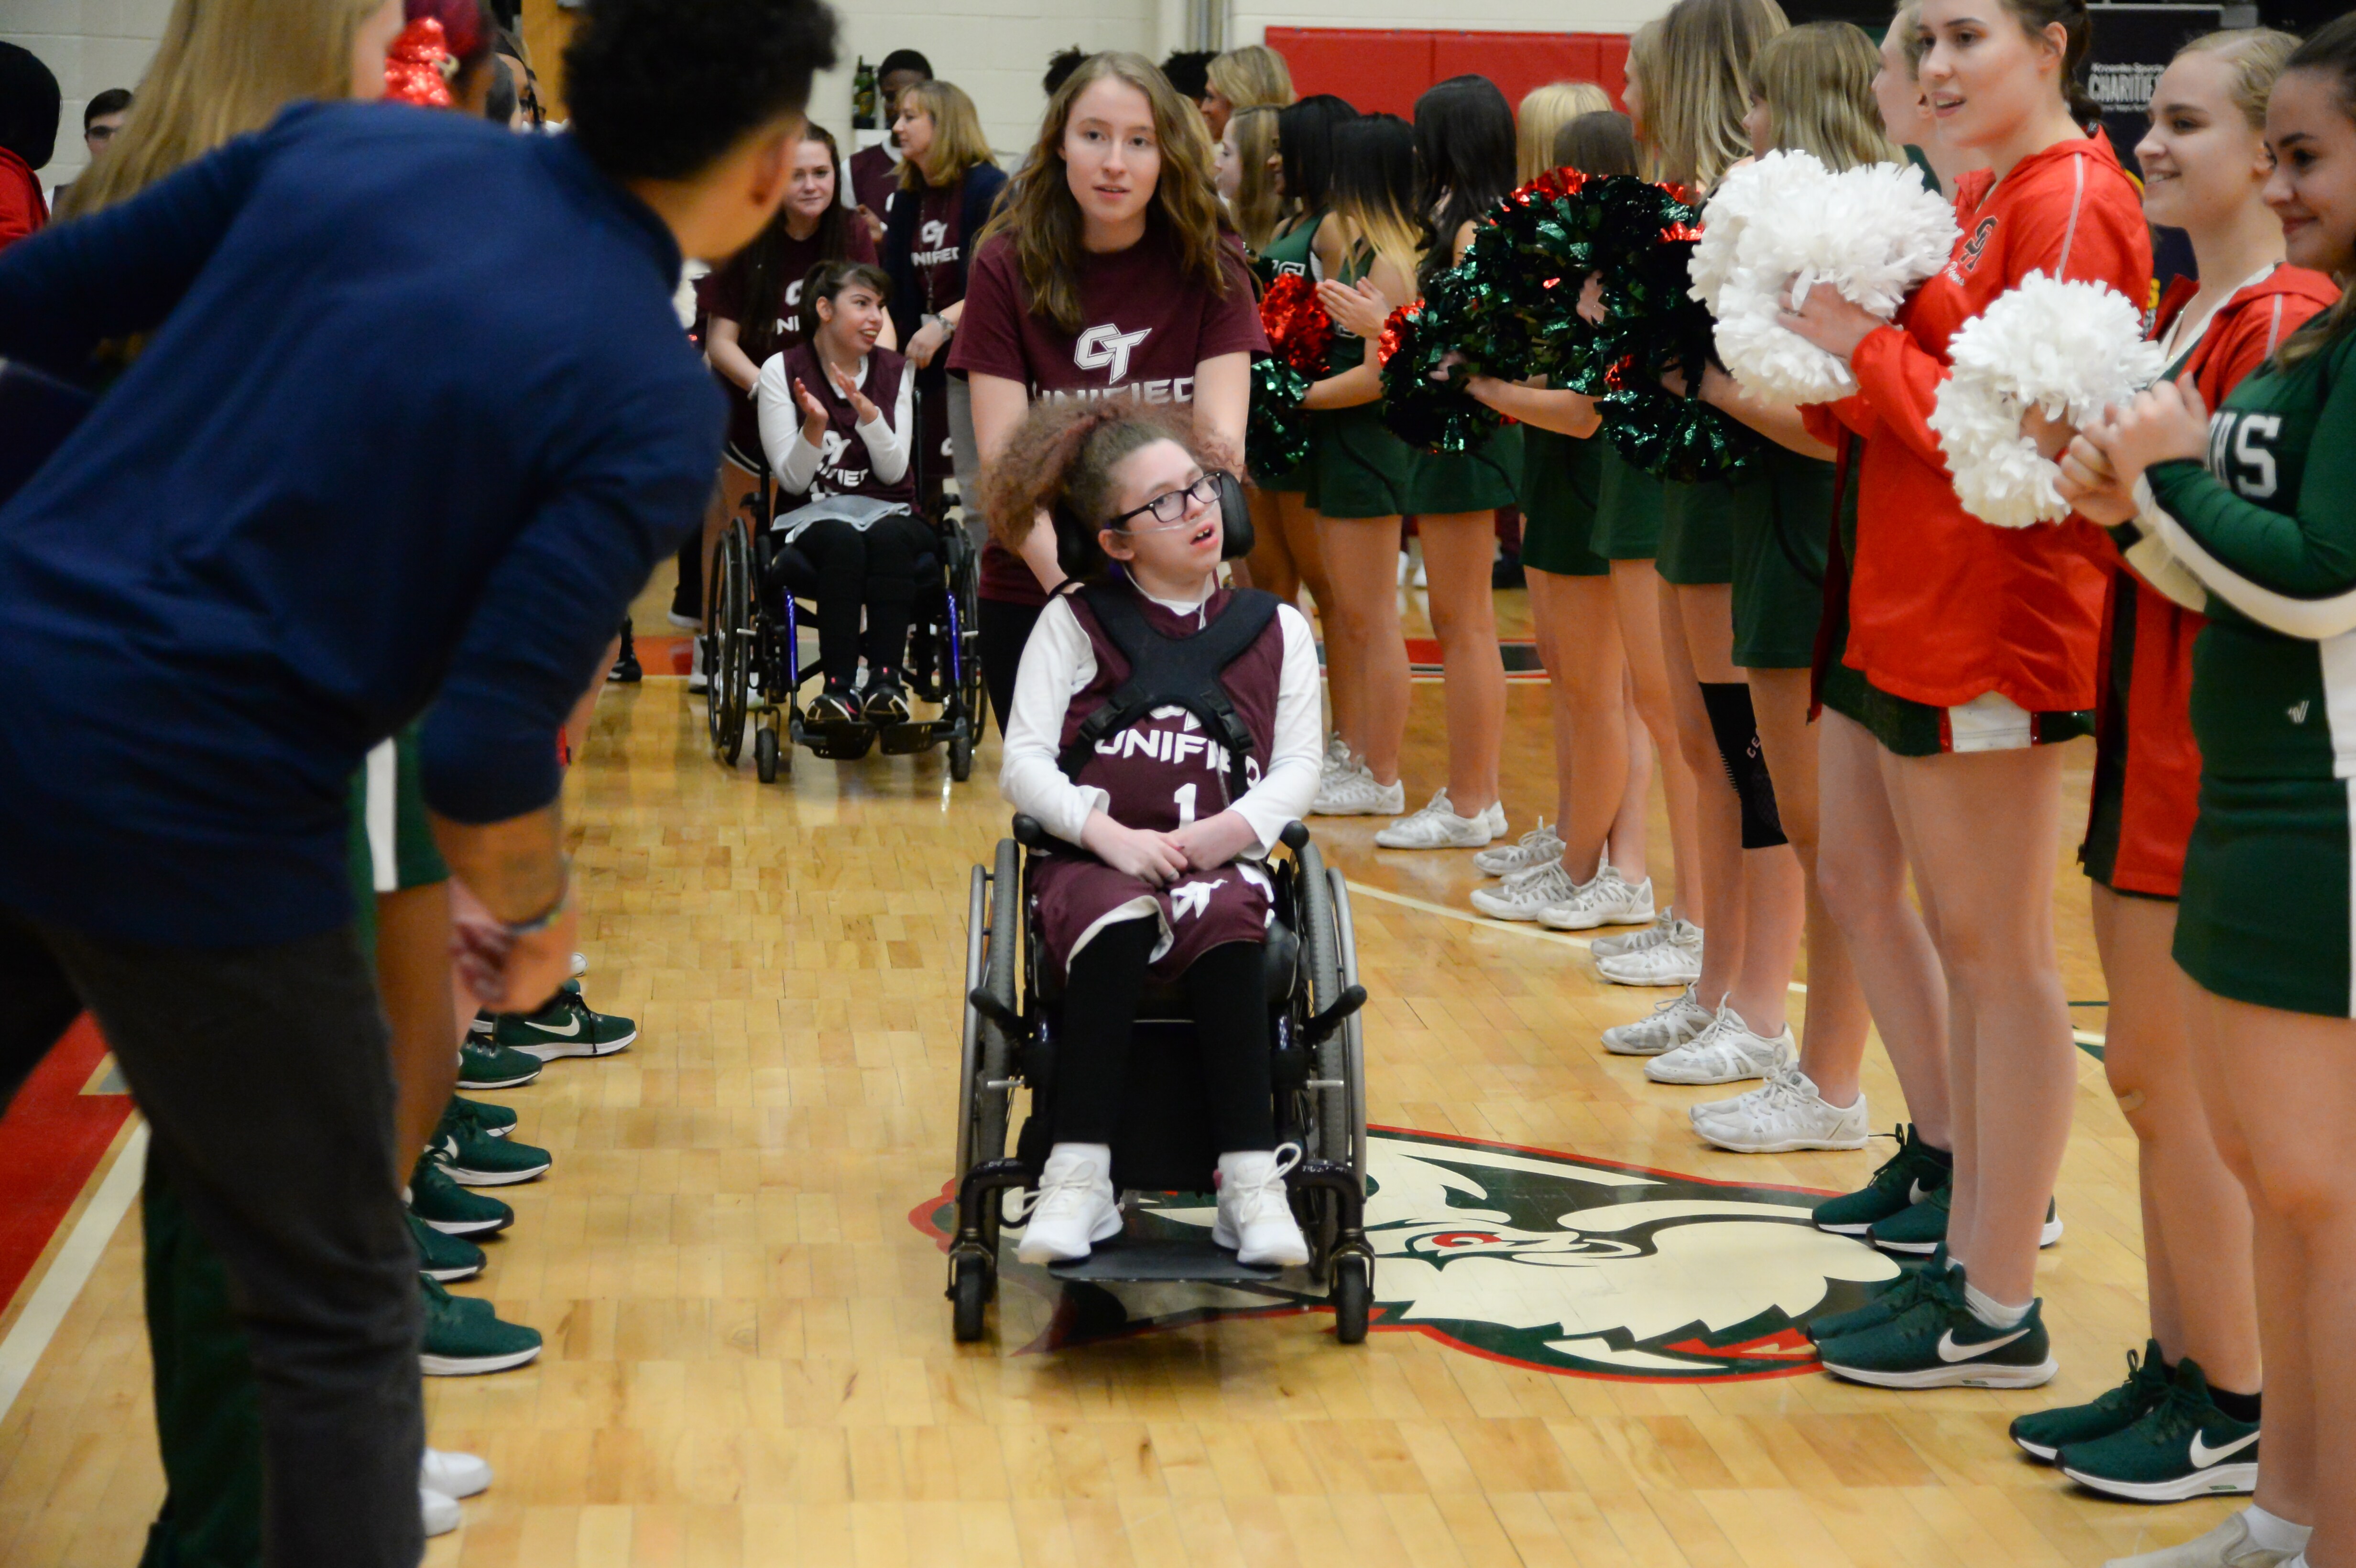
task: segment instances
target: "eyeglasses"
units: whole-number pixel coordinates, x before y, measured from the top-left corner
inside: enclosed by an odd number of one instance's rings
[[[1209,506],[1219,499],[1221,474],[1208,472],[1188,485],[1156,496],[1143,506],[1115,517],[1105,527],[1132,533],[1163,531],[1184,525],[1192,505]],[[1150,513],[1161,527],[1151,528],[1129,528],[1129,520]]]

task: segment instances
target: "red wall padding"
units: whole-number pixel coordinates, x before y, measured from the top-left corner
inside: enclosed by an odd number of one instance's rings
[[[1325,91],[1343,97],[1362,112],[1384,111],[1409,117],[1416,97],[1436,82],[1462,74],[1487,75],[1514,104],[1534,88],[1555,80],[1581,80],[1600,82],[1619,104],[1624,82],[1627,37],[1622,34],[1483,32],[1425,30],[1270,27],[1265,42],[1287,59],[1296,91],[1303,96]]]

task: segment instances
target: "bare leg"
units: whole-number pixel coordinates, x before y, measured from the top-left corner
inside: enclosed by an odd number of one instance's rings
[[[2052,906],[2061,798],[2062,757],[2056,747],[1885,760],[1885,773],[1907,804],[1902,827],[1918,878],[1935,891],[1941,956],[1952,991],[1962,992],[1969,1022],[1950,1040],[1949,1076],[1955,1136],[1955,1189],[1950,1221],[1950,1252],[1968,1264],[1973,1283],[2002,1305],[2021,1306],[2032,1300],[2039,1239],[2069,1132],[2075,1085],[2074,1051],[2055,944]]]
[[[2221,1153],[2244,1179],[2253,1211],[2259,1322],[2266,1371],[2265,1447],[2255,1500],[2274,1514],[2317,1528],[2307,1556],[2313,1568],[2350,1568],[2356,1559],[2356,1344],[2344,1330],[2349,1300],[2356,1299],[2356,1205],[2346,1189],[2342,1139],[2356,1105],[2356,1075],[2349,1069],[2356,1028],[2349,1019],[2294,1014],[2233,1001],[2194,989],[2192,1017]]]
[[[1455,813],[1470,818],[1496,803],[1505,707],[1505,684],[1494,619],[1492,567],[1496,550],[1494,512],[1422,517],[1418,520],[1429,589],[1428,607],[1445,667],[1443,692],[1449,745],[1449,795]]]
[[[409,1165],[428,1142],[457,1084],[457,1043],[450,1029],[455,1006],[452,996],[450,901],[447,883],[434,883],[376,895],[378,982],[391,1035],[391,1056],[396,1086],[395,1126],[401,1183],[409,1180]]]
[[[1255,546],[1241,565],[1250,586],[1272,593],[1287,603],[1296,603],[1301,583],[1280,521],[1280,495],[1251,486],[1245,491],[1254,528]]]
[[[1839,929],[1901,1085],[1917,1136],[1934,1149],[1953,1147],[1947,1083],[1949,1007],[1946,983],[1925,919],[1907,892],[1907,859],[1895,811],[1881,773],[1879,747],[1862,727],[1827,709],[1817,725],[1819,821],[1837,826],[1818,839],[1817,880],[1826,910]]]
[[[1655,752],[1634,699],[1633,679],[1627,674],[1623,651],[1622,679],[1622,722],[1627,762],[1622,796],[1610,831],[1609,854],[1612,865],[1632,884],[1641,884],[1649,878],[1648,824],[1650,794],[1655,770]]]
[[[1830,1106],[1855,1104],[1870,1020],[1864,994],[1844,938],[1828,912],[1818,880],[1820,819],[1817,738],[1809,728],[1810,673],[1804,669],[1747,670],[1762,744],[1774,784],[1781,821],[1804,877],[1806,905],[1807,997],[1801,1067]]]
[[[1348,702],[1336,699],[1336,725],[1355,752],[1365,758],[1376,782],[1386,786],[1397,782],[1410,695],[1410,675],[1399,623],[1396,571],[1398,519],[1319,519],[1322,552],[1335,597],[1326,611],[1332,685],[1352,689]]]
[[[1538,655],[1549,675],[1558,782],[1557,830],[1567,846],[1562,862],[1574,879],[1583,882],[1593,876],[1626,797],[1628,741],[1624,668],[1608,577],[1560,575],[1531,568],[1526,572]]]
[[[2261,1374],[2248,1200],[2219,1153],[2195,1074],[2187,1021],[2189,985],[2170,956],[2177,906],[2173,901],[2122,895],[2097,884],[2092,891],[2094,927],[2110,997],[2104,1062],[2107,1079],[2138,1142],[2138,1166],[2152,1333],[2171,1362],[2189,1354],[2200,1362],[2213,1386],[2245,1394],[2259,1390]]]
[[[1701,879],[1697,784],[1679,746],[1676,708],[1666,662],[1658,573],[1650,560],[1613,560],[1612,577],[1623,650],[1633,679],[1634,700],[1655,758],[1667,805],[1676,881],[1674,895],[1685,919],[1698,926],[1710,926],[1712,913]]]

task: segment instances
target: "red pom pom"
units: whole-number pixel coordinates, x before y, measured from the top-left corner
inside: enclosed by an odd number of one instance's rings
[[[386,59],[386,99],[434,108],[451,108],[453,104],[442,62],[451,58],[441,22],[426,16],[407,24],[388,49]]]
[[[1422,302],[1417,299],[1395,310],[1387,320],[1376,345],[1377,367],[1387,367],[1398,351],[1407,325],[1421,312]]]
[[[1277,278],[1262,299],[1260,310],[1264,330],[1278,357],[1290,368],[1313,379],[1324,375],[1334,329],[1330,316],[1317,298],[1315,283],[1303,273],[1283,273]]]

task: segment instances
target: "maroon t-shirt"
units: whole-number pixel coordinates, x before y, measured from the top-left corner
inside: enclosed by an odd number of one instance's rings
[[[819,464],[805,497],[810,500],[837,496],[858,496],[912,504],[916,496],[913,467],[896,480],[885,483],[876,476],[865,443],[858,435],[856,408],[841,394],[826,373],[813,344],[805,342],[783,352],[784,368],[789,388],[797,381],[809,389],[827,410],[830,424],[821,440]],[[909,369],[905,358],[879,345],[869,352],[866,381],[861,390],[889,419],[899,400],[902,383]]]
[[[800,306],[801,287],[810,269],[825,259],[817,234],[800,240],[786,233],[778,249],[779,299],[776,304],[777,352],[807,339]],[[699,287],[699,299],[707,315],[738,322],[741,346],[744,325],[755,307],[745,297],[747,267],[744,252],[707,277]],[[722,386],[730,397],[729,443],[743,453],[755,455],[761,452],[757,411],[750,395],[722,376]],[[848,226],[847,261],[876,265],[876,251],[862,222],[853,216]]]
[[[889,207],[897,191],[898,155],[888,141],[853,153],[848,160],[853,202],[864,206],[879,221],[887,219]]]
[[[910,264],[916,277],[921,312],[936,315],[966,296],[959,264],[965,237],[962,232],[963,181],[948,187],[925,187],[920,195],[916,233],[910,251]]]
[[[1265,353],[1268,348],[1249,274],[1238,247],[1222,249],[1226,294],[1217,294],[1183,271],[1180,255],[1162,235],[1153,231],[1129,251],[1084,256],[1077,274],[1084,330],[1068,335],[1032,312],[1012,238],[1001,234],[983,246],[970,266],[965,306],[948,360],[953,372],[995,376],[1023,384],[1033,400],[1126,396],[1151,404],[1192,404],[1194,372],[1201,361],[1232,353]],[[1043,605],[1047,598],[1026,562],[993,540],[984,551],[980,597],[1016,604]]]

